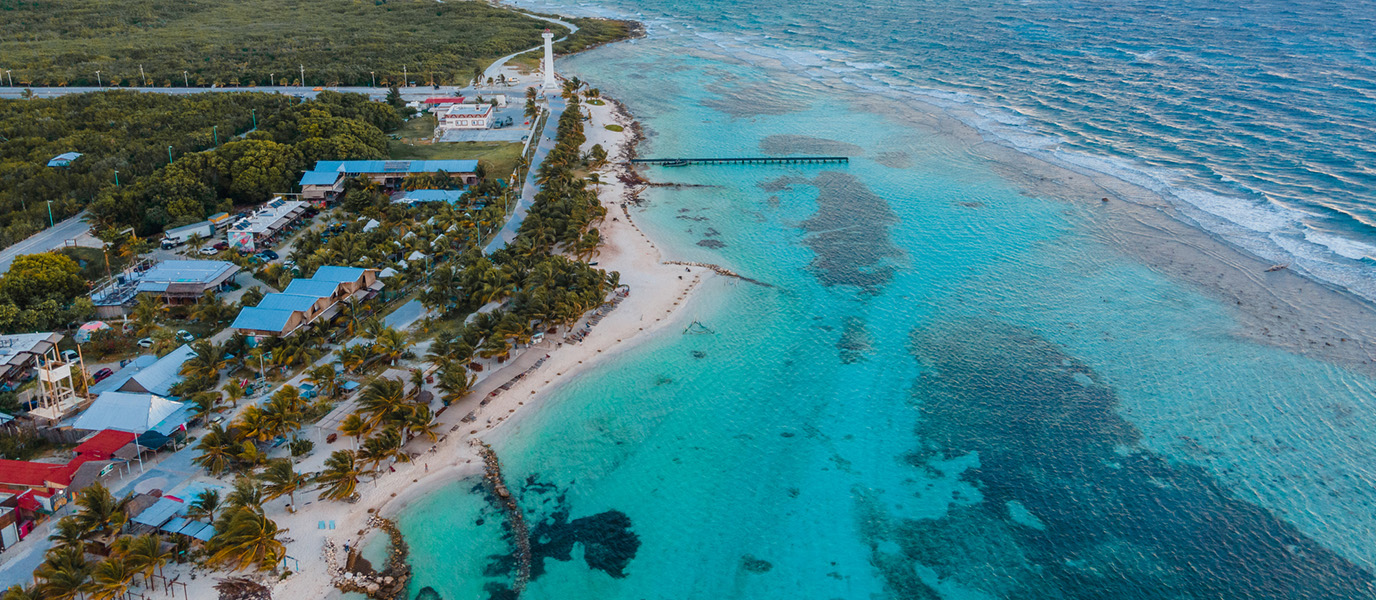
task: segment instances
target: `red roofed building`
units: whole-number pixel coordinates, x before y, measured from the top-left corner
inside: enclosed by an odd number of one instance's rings
[[[135,439],[135,434],[128,432],[107,429],[100,432],[78,445],[75,449],[77,457],[73,462],[79,461],[84,462],[92,460],[108,460],[113,457],[115,452]]]
[[[456,96],[454,97],[436,97],[428,98],[423,101],[424,104],[430,107],[434,107],[455,104],[462,104],[466,98],[462,96]]]

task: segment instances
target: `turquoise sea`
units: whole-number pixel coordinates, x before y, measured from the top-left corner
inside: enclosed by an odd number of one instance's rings
[[[634,216],[675,258],[719,263],[776,287],[716,279],[687,310],[714,333],[657,337],[567,384],[495,444],[536,531],[537,575],[521,597],[553,599],[730,598],[1376,598],[1376,382],[1366,375],[1238,334],[1245,325],[1235,305],[1135,258],[1098,203],[1029,190],[1031,162],[1011,164],[988,145],[1149,187],[1196,231],[1360,296],[1375,297],[1376,211],[1373,207],[1376,105],[1372,3],[1202,2],[881,1],[872,3],[596,1],[572,5],[540,1],[518,5],[550,13],[618,16],[645,21],[649,37],[588,52],[558,64],[626,104],[647,129],[641,156],[845,154],[848,166],[653,169],[651,179],[707,186],[652,189]],[[511,597],[512,564],[501,518],[470,479],[420,499],[398,517],[413,552],[413,597],[427,586],[446,600]]]

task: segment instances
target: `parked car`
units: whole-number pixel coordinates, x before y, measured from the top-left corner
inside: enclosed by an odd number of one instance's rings
[[[212,256],[217,254],[221,251],[213,246],[211,246],[200,248],[199,252],[201,255]]]
[[[176,337],[180,340],[188,343],[194,340],[195,336],[189,332],[185,330],[178,330],[176,333]]]
[[[279,258],[279,256],[275,251],[269,250],[264,250],[259,254],[267,261],[275,260]]]
[[[151,348],[154,342],[153,342],[152,338],[143,338],[137,342],[140,347],[145,348]]]
[[[113,375],[114,371],[108,367],[106,368],[102,368],[96,371],[92,376],[93,382],[99,382]]]
[[[229,243],[223,241],[215,243],[212,247],[218,250],[223,251],[229,249]]]

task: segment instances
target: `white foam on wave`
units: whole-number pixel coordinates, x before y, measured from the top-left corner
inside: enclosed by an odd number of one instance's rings
[[[1304,234],[1306,239],[1311,242],[1325,247],[1334,253],[1352,260],[1376,260],[1376,245],[1361,242],[1337,235],[1315,231],[1311,231]]]

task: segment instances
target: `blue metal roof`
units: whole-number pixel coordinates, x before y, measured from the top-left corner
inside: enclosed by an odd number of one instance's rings
[[[348,174],[377,173],[430,173],[442,171],[449,173],[471,173],[477,171],[478,161],[472,160],[354,160],[350,161],[318,161],[313,171],[318,172],[340,172]]]
[[[393,199],[394,202],[414,203],[417,202],[442,202],[455,203],[459,201],[465,191],[461,190],[443,190],[425,189],[423,190],[412,190],[403,193]]]
[[[98,395],[107,391],[117,390],[141,370],[157,362],[157,357],[152,355],[142,355],[132,360],[132,361],[109,377],[89,387],[88,394]]]
[[[318,297],[316,298],[322,298],[331,296],[337,290],[337,283],[325,280],[312,279],[296,279],[290,282],[286,289],[281,293]],[[327,267],[322,267],[318,270],[323,270]]]
[[[227,271],[236,271],[240,269],[235,265],[224,261],[196,260],[168,260],[159,263],[152,268],[138,276],[141,285],[148,282],[169,283],[202,283],[207,284],[214,281],[223,275]]]
[[[72,152],[66,152],[50,159],[46,165],[50,167],[66,166],[76,159],[82,156],[82,153]]]
[[[309,280],[328,282],[333,286],[339,283],[358,281],[365,274],[365,269],[352,267],[330,266],[322,266],[317,269]]]
[[[306,171],[303,175],[300,181],[300,185],[333,185],[337,182],[341,175],[340,171]]]
[[[266,309],[254,307],[244,307],[232,324],[231,328],[265,331],[282,331],[290,320],[295,311],[287,310]]]
[[[134,522],[152,527],[160,527],[174,517],[186,507],[184,503],[162,497],[155,503],[130,520]]]
[[[321,297],[317,296],[285,293],[266,294],[256,307],[259,308],[273,310],[287,310],[308,312]]]

